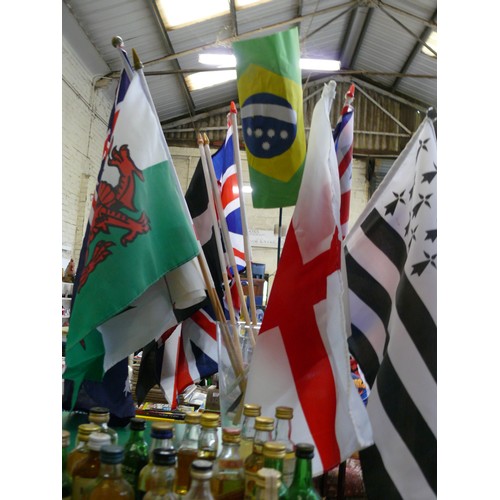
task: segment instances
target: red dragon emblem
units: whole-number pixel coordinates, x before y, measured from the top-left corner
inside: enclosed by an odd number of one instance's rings
[[[92,205],[93,209],[93,216],[87,246],[86,264],[80,277],[79,288],[83,287],[91,273],[112,253],[110,247],[114,246],[115,242],[102,240],[96,243],[91,259],[87,261],[89,246],[99,233],[109,234],[111,226],[125,230],[125,234],[120,238],[120,243],[124,246],[133,241],[138,235],[146,233],[151,230],[148,216],[143,211],[137,220],[133,219],[122,210],[127,209],[134,212],[138,211],[134,204],[135,184],[137,179],[144,181],[143,173],[135,164],[130,156],[128,145],[124,145],[119,148],[114,146],[107,164],[117,168],[120,176],[118,184],[114,186],[105,181],[100,182]]]

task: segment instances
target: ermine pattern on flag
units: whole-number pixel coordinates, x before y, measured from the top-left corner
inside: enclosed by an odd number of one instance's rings
[[[426,118],[396,161],[345,239],[347,277],[349,282],[352,330],[349,345],[372,390],[367,405],[377,449],[361,456],[367,492],[385,498],[437,498],[437,313],[436,309],[437,257],[437,175],[436,138],[432,120]]]

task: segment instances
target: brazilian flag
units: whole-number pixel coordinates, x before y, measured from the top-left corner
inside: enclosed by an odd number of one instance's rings
[[[256,39],[234,42],[233,49],[237,60],[238,94],[241,111],[241,124],[248,160],[253,206],[257,208],[273,208],[295,205],[301,181],[306,153],[306,145],[303,118],[303,96],[301,82],[301,71],[299,66],[300,50],[298,28],[292,29]]]

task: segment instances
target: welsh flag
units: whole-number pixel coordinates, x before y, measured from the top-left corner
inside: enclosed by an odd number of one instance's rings
[[[66,351],[66,368],[63,378],[74,381],[73,405],[83,380],[101,380],[107,370],[176,324],[175,310],[192,307],[206,299],[205,285],[197,261],[199,247],[187,208],[156,113],[148,98],[139,74],[135,73],[130,81],[123,71],[117,92],[104,147],[103,159],[78,267]]]

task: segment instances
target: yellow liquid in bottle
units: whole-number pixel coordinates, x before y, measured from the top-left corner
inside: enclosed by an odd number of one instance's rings
[[[182,495],[186,494],[189,489],[191,483],[190,468],[191,464],[198,456],[198,450],[194,449],[179,449],[177,457],[177,466],[176,481],[175,490],[177,494]]]

